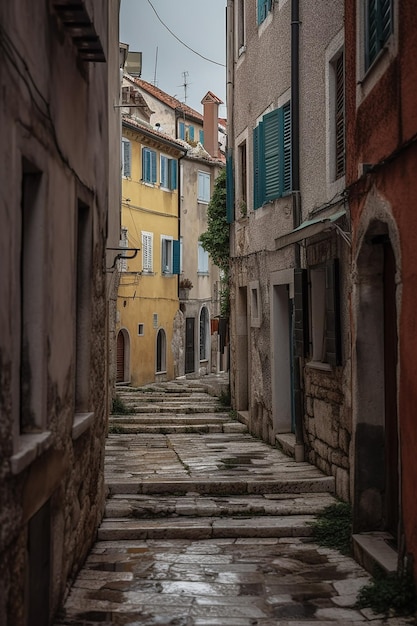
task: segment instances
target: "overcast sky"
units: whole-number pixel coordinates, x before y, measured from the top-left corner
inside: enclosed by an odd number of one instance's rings
[[[185,93],[184,82],[188,82],[186,103],[202,114],[201,100],[208,91],[212,91],[226,104],[225,68],[217,64],[225,64],[226,49],[225,36],[225,14],[226,0],[122,0],[120,16],[120,41],[129,44],[129,51],[142,51],[142,79],[153,83],[156,73],[156,83],[159,88],[183,102]],[[192,52],[179,42],[163,25],[161,19],[175,36],[196,52]],[[226,108],[223,104],[219,110],[220,117],[226,117]],[[216,62],[215,64],[203,59],[200,55]],[[183,71],[189,73],[184,79]]]

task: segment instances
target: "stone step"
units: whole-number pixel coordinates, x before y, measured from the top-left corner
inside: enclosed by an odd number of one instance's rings
[[[334,503],[334,497],[327,493],[311,494],[303,493],[296,496],[289,494],[271,494],[252,496],[229,496],[212,497],[196,495],[191,495],[175,497],[151,496],[132,494],[128,496],[124,494],[117,494],[106,501],[105,518],[138,518],[197,517],[254,516],[255,525],[257,516],[280,516],[317,514],[327,506]]]
[[[224,413],[226,407],[222,406],[211,406],[206,404],[202,405],[197,405],[190,403],[189,405],[182,403],[177,405],[159,404],[154,404],[145,404],[141,405],[135,404],[126,405],[131,412],[131,414],[173,414],[180,413],[187,414]]]
[[[182,413],[177,413],[170,415],[164,415],[163,422],[165,424],[186,425],[190,424],[194,425],[205,424],[220,424],[232,421],[227,413],[205,414],[197,414],[193,415]],[[119,424],[127,423],[132,424],[139,424],[143,425],[147,424],[154,425],[159,425],[161,422],[161,418],[156,413],[141,413],[139,414],[115,414],[110,416],[110,423]]]
[[[190,492],[205,495],[232,496],[250,494],[270,494],[287,493],[291,494],[314,493],[334,493],[335,485],[334,477],[324,476],[318,478],[269,480],[231,480],[227,479],[209,480],[203,478],[199,479],[175,480],[159,480],[149,479],[141,481],[133,479],[118,480],[113,478],[106,481],[109,495],[120,494],[167,494],[184,495]]]
[[[309,537],[312,533],[311,523],[315,520],[315,515],[292,515],[290,516],[275,516],[239,517],[218,518],[214,517],[134,520],[124,518],[116,519],[104,519],[98,531],[98,541],[182,539],[194,540],[224,538],[242,538],[257,537],[261,538],[274,537]]]
[[[110,432],[114,434],[118,432],[128,434],[178,434],[191,433],[195,434],[214,433],[246,433],[248,428],[244,425],[236,422],[189,424],[179,424],[162,422],[158,424],[142,424],[131,421],[122,422],[110,420]]]

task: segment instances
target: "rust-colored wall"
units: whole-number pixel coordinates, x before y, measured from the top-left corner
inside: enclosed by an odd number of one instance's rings
[[[356,0],[346,0],[345,41],[346,59],[347,171],[346,181],[350,191],[350,204],[353,238],[353,257],[356,253],[358,226],[368,193],[374,188],[388,201],[399,233],[399,259],[401,299],[399,305],[399,358],[400,368],[399,391],[399,417],[401,448],[402,511],[407,552],[414,556],[414,570],[417,578],[417,500],[415,496],[415,486],[417,482],[417,418],[415,409],[417,402],[417,166],[417,16],[413,0],[404,0],[398,3],[398,53],[368,95],[357,108],[356,46],[357,40],[356,23]],[[361,163],[379,164],[357,183]]]

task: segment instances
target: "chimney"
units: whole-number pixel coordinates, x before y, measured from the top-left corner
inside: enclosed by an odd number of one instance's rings
[[[219,104],[224,104],[221,100],[211,92],[209,91],[205,96],[201,102],[203,105],[203,119],[204,141],[204,148],[212,157],[216,158],[220,157],[218,134],[218,122],[219,116],[218,112]]]

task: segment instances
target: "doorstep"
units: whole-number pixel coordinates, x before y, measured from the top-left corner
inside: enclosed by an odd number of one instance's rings
[[[397,551],[389,545],[393,538],[389,533],[383,532],[371,532],[352,535],[354,556],[355,560],[371,574],[375,576],[375,565],[380,568],[387,574],[397,572],[398,556]]]

